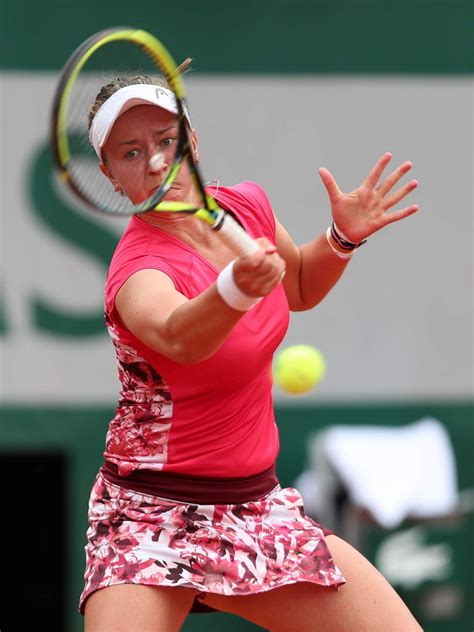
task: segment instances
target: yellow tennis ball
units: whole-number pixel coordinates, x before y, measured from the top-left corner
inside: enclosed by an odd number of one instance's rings
[[[319,350],[309,345],[303,344],[288,347],[277,354],[274,366],[274,378],[277,384],[284,390],[293,394],[300,394],[308,391],[324,378],[326,371],[326,363],[324,357]]]
[[[158,152],[151,157],[149,161],[149,168],[156,171],[161,169],[163,166],[165,161],[164,157],[162,153]]]

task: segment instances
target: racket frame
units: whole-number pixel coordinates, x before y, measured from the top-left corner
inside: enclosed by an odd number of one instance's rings
[[[61,180],[90,208],[108,215],[125,215],[93,204],[76,184],[69,169],[71,156],[66,119],[73,87],[81,71],[92,55],[102,47],[113,42],[123,41],[131,43],[143,49],[167,80],[173,92],[178,112],[177,116],[179,132],[176,154],[163,182],[150,198],[139,204],[132,207],[126,214],[131,215],[148,211],[190,213],[195,215],[219,232],[222,238],[237,254],[245,256],[259,249],[258,245],[231,216],[223,211],[213,197],[206,193],[200,172],[191,150],[185,113],[186,97],[184,83],[172,56],[161,42],[151,34],[143,30],[130,27],[115,27],[100,31],[87,39],[74,51],[63,68],[54,97],[51,121],[51,134],[54,160],[59,172]],[[167,201],[163,200],[178,175],[184,160],[187,162],[192,180],[202,200],[202,205],[198,206],[178,201]]]

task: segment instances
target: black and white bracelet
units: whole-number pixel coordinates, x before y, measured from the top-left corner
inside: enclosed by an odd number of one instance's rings
[[[326,232],[326,237],[329,245],[337,256],[342,259],[347,259],[351,258],[356,248],[357,248],[366,243],[368,240],[363,240],[362,242],[356,243],[349,241],[347,237],[336,226],[335,222],[333,222],[328,228]],[[330,239],[331,237],[337,243],[340,248],[347,252],[341,252],[334,247]]]

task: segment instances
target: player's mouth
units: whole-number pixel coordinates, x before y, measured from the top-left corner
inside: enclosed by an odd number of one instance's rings
[[[151,189],[149,193],[149,197],[153,196],[160,188],[162,185],[163,184],[159,184]],[[173,185],[168,187],[166,191],[176,190],[180,187],[178,187],[173,184]]]

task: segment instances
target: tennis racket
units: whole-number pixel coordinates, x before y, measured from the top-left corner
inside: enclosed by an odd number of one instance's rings
[[[55,92],[51,120],[51,146],[61,181],[77,199],[91,209],[107,215],[132,215],[149,211],[193,214],[209,225],[234,252],[238,256],[247,256],[258,250],[259,246],[231,216],[219,207],[215,199],[206,192],[200,172],[194,158],[190,141],[184,83],[174,60],[162,43],[147,31],[126,27],[117,27],[98,32],[78,47],[64,66]],[[144,74],[153,77],[160,75],[165,78],[169,92],[174,98],[178,135],[174,140],[172,154],[167,147],[166,171],[158,185],[145,200],[135,204],[116,191],[112,182],[99,169],[99,158],[91,143],[89,112],[103,86],[118,76],[133,83],[133,76]],[[188,167],[199,204],[190,204],[184,201],[165,199],[184,165]],[[152,158],[159,167],[162,156],[157,153]],[[92,122],[99,116],[99,110]]]

